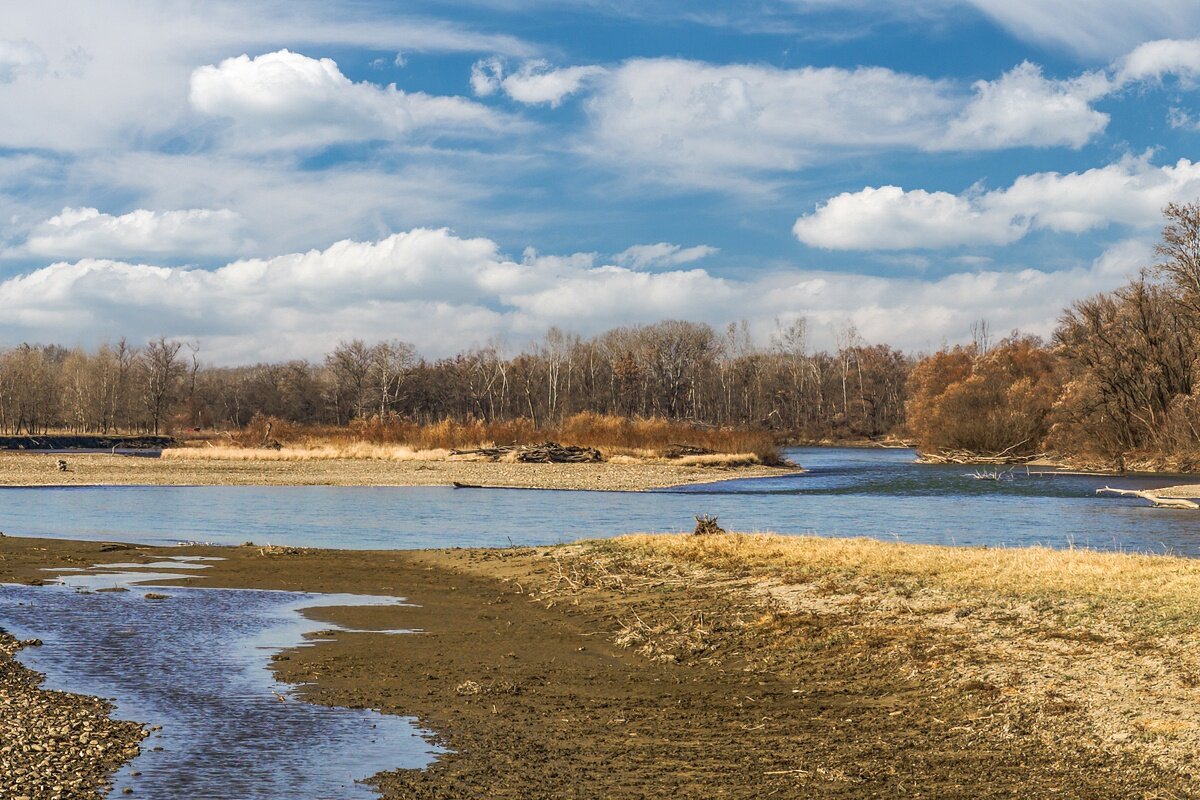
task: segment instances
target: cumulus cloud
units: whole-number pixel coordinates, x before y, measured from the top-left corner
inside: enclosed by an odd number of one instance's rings
[[[497,53],[525,59],[536,54],[537,48],[515,36],[476,30],[471,24],[407,13],[391,4],[366,4],[344,0],[238,3],[223,0],[104,0],[57,0],[51,3],[6,4],[0,39],[31,42],[45,52],[46,68],[23,73],[19,79],[4,85],[4,102],[0,104],[0,147],[52,149],[95,152],[98,148],[128,149],[135,141],[140,148],[179,133],[179,122],[188,117],[187,84],[194,67],[240,53],[273,50],[288,42],[294,49],[318,46],[326,49],[421,52]]]
[[[159,211],[140,209],[118,216],[102,213],[97,208],[69,208],[35,226],[29,234],[24,246],[26,252],[37,255],[68,258],[95,257],[159,256],[163,255],[189,257],[231,254],[243,244],[243,219],[236,213],[226,209],[198,209]]]
[[[634,245],[614,256],[615,264],[636,269],[649,269],[678,266],[699,260],[719,252],[718,248],[706,245],[687,247],[672,243],[660,242],[661,243]]]
[[[196,69],[191,76],[189,100],[200,113],[231,120],[242,142],[253,149],[318,146],[341,141],[359,141],[398,138],[424,128],[466,134],[497,130],[505,125],[502,117],[483,106],[463,98],[430,95],[422,92],[405,93],[393,84],[381,86],[367,82],[355,83],[346,77],[331,58],[314,59],[285,49],[251,58],[246,54]]]
[[[47,65],[47,59],[45,53],[38,46],[27,40],[14,40],[0,39],[0,84],[11,83],[24,74],[38,74],[45,70]]]
[[[597,262],[590,254],[560,257],[530,255],[520,262],[504,257],[491,239],[458,237],[444,229],[416,229],[370,242],[341,241],[322,250],[234,262],[213,270],[91,259],[58,263],[0,282],[0,305],[9,310],[0,320],[0,340],[38,339],[88,344],[119,334],[145,339],[159,334],[202,341],[205,353],[218,363],[297,357],[319,357],[337,338],[404,338],[431,355],[442,355],[500,336],[516,341],[539,336],[553,324],[589,335],[613,326],[678,317],[719,324],[744,317],[764,337],[777,317],[808,316],[818,329],[854,323],[866,338],[915,349],[966,336],[971,321],[986,316],[998,330],[1018,327],[1036,333],[1049,333],[1064,301],[1117,286],[1148,251],[1148,243],[1124,244],[1091,263],[1058,272],[1034,270],[963,272],[934,280],[902,279],[794,269],[778,270],[737,279],[717,277],[700,268],[647,271]]]
[[[1010,187],[989,191],[973,190],[959,195],[887,186],[840,194],[797,220],[792,230],[800,241],[811,246],[839,250],[881,250],[1010,244],[1036,229],[1078,234],[1113,224],[1149,229],[1161,223],[1161,210],[1168,202],[1200,196],[1200,165],[1183,158],[1173,165],[1155,166],[1144,158],[1127,158],[1104,167],[1073,173],[1044,172],[1020,177]]]
[[[548,104],[552,107],[558,107],[566,97],[581,90],[592,80],[607,73],[605,68],[592,65],[552,68],[548,61],[538,59],[525,61],[516,72],[506,74],[506,65],[502,59],[494,57],[476,62],[472,68],[470,81],[473,90],[477,96],[490,96],[501,90],[514,100],[527,105]]]
[[[1108,94],[1112,86],[1104,73],[1089,73],[1073,80],[1058,81],[1045,78],[1040,67],[1029,62],[1024,62],[995,81],[980,81],[975,84],[975,97],[950,124],[946,134],[935,146],[954,150],[995,149],[1023,146],[1047,147],[1056,146],[1081,147],[1106,128],[1110,116],[1092,108],[1090,103]]]
[[[912,146],[937,136],[952,105],[950,84],[879,68],[848,70],[832,68],[784,70],[752,65],[718,65],[674,59],[639,59],[624,63],[602,82],[600,91],[588,101],[597,154],[681,182],[710,184],[743,171],[794,170],[808,163],[824,148]]]
[[[957,83],[877,68],[804,68],[787,70],[745,64],[721,65],[675,59],[635,59],[606,74],[587,105],[592,124],[593,152],[601,158],[636,166],[640,173],[682,184],[725,185],[747,182],[747,174],[798,170],[819,159],[866,150],[978,151],[1025,146],[1042,147],[1060,146],[1081,147],[1106,128],[1109,117],[1089,105],[1109,91],[1109,80],[1099,72],[1064,81],[1046,79],[1039,67],[1025,62],[994,81],[979,81],[970,93]]]
[[[878,188],[868,187],[858,192],[841,194],[827,201],[811,214],[798,218],[793,229],[796,238],[809,246],[839,250],[855,249],[872,250],[931,248],[965,245],[999,245],[1011,243],[1021,238],[1028,229],[1028,223],[986,210],[973,198],[942,192],[928,192],[920,189],[908,191],[896,186],[883,186]]]
[[[1121,84],[1138,81],[1160,80],[1167,75],[1176,75],[1190,82],[1200,75],[1200,39],[1178,40],[1172,38],[1141,43],[1116,64],[1117,79]]]

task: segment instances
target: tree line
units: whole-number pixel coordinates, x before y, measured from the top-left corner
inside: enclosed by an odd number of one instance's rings
[[[897,435],[914,437],[922,450],[1025,456],[1047,452],[1124,464],[1127,457],[1171,459],[1175,467],[1200,467],[1200,204],[1169,205],[1157,262],[1119,289],[1076,302],[1064,311],[1049,342],[1015,332],[995,344],[985,323],[976,323],[972,342],[918,357],[881,344],[867,344],[851,329],[843,330],[834,350],[813,351],[804,319],[778,324],[766,344],[755,343],[745,322],[717,330],[709,325],[677,320],[614,329],[588,339],[556,328],[514,356],[495,346],[470,349],[449,358],[426,359],[405,341],[341,342],[323,358],[229,367],[204,365],[197,345],[159,338],[136,348],[124,340],[89,351],[26,343],[0,352],[0,430],[11,434],[63,430],[81,433],[146,432],[243,428],[256,419],[307,425],[349,426],[373,420],[427,425],[444,421],[529,422],[529,429],[549,429],[578,414],[648,418],[771,431],[793,440],[861,439]]]
[[[852,329],[841,333],[835,351],[811,351],[803,318],[778,327],[765,346],[754,343],[744,322],[719,331],[708,325],[677,320],[614,329],[589,339],[553,328],[542,340],[512,356],[495,346],[470,349],[447,359],[423,359],[410,344],[395,340],[370,343],[357,339],[340,343],[319,361],[297,360],[232,367],[204,365],[198,345],[159,338],[136,348],[124,340],[88,351],[52,345],[23,344],[0,352],[0,431],[39,434],[54,430],[82,433],[151,432],[243,427],[256,418],[273,418],[301,425],[346,425],[370,419],[398,419],[426,425],[444,420],[490,422],[523,419],[548,427],[579,413],[664,419],[720,426],[756,427],[807,439],[880,437],[903,423],[905,385],[914,359],[886,345],[866,345]]]
[[[1033,454],[1044,451],[1106,462],[1123,469],[1128,458],[1189,471],[1200,466],[1200,203],[1167,205],[1166,224],[1156,252],[1159,261],[1117,290],[1075,302],[1065,310],[1050,342],[1014,334],[993,348],[985,335],[970,345],[947,348],[921,361],[913,370],[908,387],[907,426],[926,451],[962,450],[977,453]]]

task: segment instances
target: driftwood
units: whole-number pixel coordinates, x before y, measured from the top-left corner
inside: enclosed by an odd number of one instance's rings
[[[1046,453],[1028,454],[1016,454],[1012,452],[1026,444],[1028,440],[1017,443],[996,453],[988,454],[959,449],[950,449],[929,453],[920,453],[919,460],[923,463],[937,464],[992,465],[1022,464],[1045,457]]]
[[[528,463],[592,463],[602,461],[602,455],[598,449],[573,446],[563,446],[552,441],[535,445],[508,445],[486,448],[451,450],[450,455],[472,455],[481,456],[493,461],[512,454],[517,462]]]
[[[997,470],[977,470],[974,472],[964,474],[977,480],[1002,481],[1011,481],[1015,479],[1011,469],[1004,472]]]
[[[706,535],[723,534],[727,532],[718,525],[717,517],[711,516],[706,514],[695,516],[697,524],[693,532],[696,535]]]
[[[1139,497],[1150,501],[1154,507],[1195,510],[1200,508],[1200,504],[1190,500],[1179,498],[1168,498],[1159,496],[1149,491],[1145,491],[1118,489],[1106,486],[1096,490],[1097,494],[1107,493]]]
[[[690,456],[713,455],[715,451],[704,447],[685,444],[671,444],[663,454],[666,459],[677,459]]]

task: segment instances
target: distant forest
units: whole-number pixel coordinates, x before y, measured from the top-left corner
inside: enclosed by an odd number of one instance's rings
[[[754,346],[744,325],[733,325],[721,334],[708,325],[679,321],[616,329],[589,339],[552,329],[540,343],[512,357],[486,347],[438,360],[423,359],[407,342],[342,342],[319,362],[293,361],[234,367],[206,367],[186,344],[161,338],[137,349],[123,341],[91,351],[25,344],[0,353],[0,426],[8,433],[58,431],[107,433],[115,431],[159,432],[183,429],[242,428],[259,416],[302,425],[345,425],[393,417],[424,425],[444,420],[493,422],[525,418],[545,428],[579,413],[692,421],[708,425],[765,428],[807,437],[879,437],[897,428],[903,420],[906,381],[914,361],[888,346],[862,344],[852,333],[835,353],[811,353],[803,320],[780,329],[766,349]]]
[[[1050,342],[1015,333],[994,343],[984,322],[976,324],[972,343],[918,356],[862,340],[850,329],[841,334],[833,351],[811,351],[804,319],[780,326],[764,346],[753,342],[744,323],[721,329],[682,320],[619,328],[588,339],[553,328],[540,342],[513,356],[484,347],[439,360],[425,359],[405,342],[344,341],[318,362],[294,361],[235,367],[205,366],[193,346],[161,338],[136,348],[123,341],[90,351],[26,343],[0,352],[0,429],[8,433],[37,433],[55,430],[96,433],[234,429],[271,419],[295,425],[374,426],[391,421],[425,425],[446,420],[496,422],[527,419],[534,428],[550,428],[577,414],[651,418],[772,431],[791,441],[871,439],[892,435],[913,437],[925,451],[1029,456],[1045,451],[1124,464],[1126,457],[1167,459],[1179,469],[1200,465],[1200,204],[1169,205],[1157,262],[1119,290],[1076,302],[1064,312]]]

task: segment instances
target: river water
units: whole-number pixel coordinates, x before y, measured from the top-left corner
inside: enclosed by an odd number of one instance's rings
[[[299,611],[315,606],[397,604],[401,599],[270,591],[170,587],[152,590],[167,597],[148,600],[149,589],[132,582],[185,575],[202,579],[202,571],[169,572],[203,565],[163,562],[138,571],[64,572],[61,585],[0,587],[0,624],[20,638],[42,638],[43,646],[21,650],[20,661],[47,675],[47,687],[114,699],[118,717],[162,727],[142,743],[143,753],[116,775],[115,796],[127,788],[147,800],[247,800],[377,798],[377,794],[359,781],[385,769],[424,767],[436,753],[411,719],[364,709],[331,708],[297,700],[269,671],[270,655],[285,648],[310,644],[314,633],[337,627],[307,619]],[[124,592],[94,591],[113,586],[128,587]]]
[[[915,465],[913,451],[817,448],[788,452],[808,473],[641,493],[579,492],[515,490],[457,490],[446,487],[136,487],[0,489],[0,528],[12,535],[35,535],[162,544],[190,541],[232,544],[245,542],[368,549],[547,544],[633,532],[690,530],[694,514],[715,514],[726,529],[840,536],[863,536],[938,544],[1010,546],[1086,547],[1200,555],[1200,513],[1151,509],[1139,499],[1095,496],[1095,489],[1106,484],[1127,488],[1159,487],[1188,480],[1171,476],[1108,478],[1080,476],[1026,476],[1023,469],[1014,470],[1012,481],[980,481],[969,477],[970,467]]]

